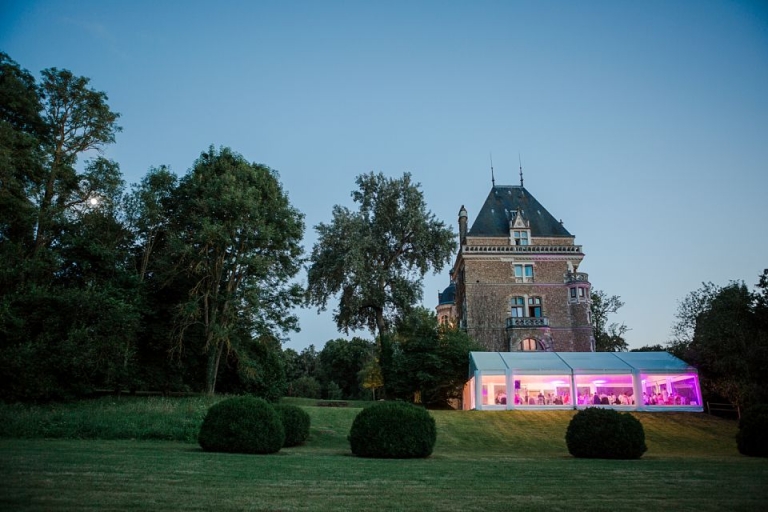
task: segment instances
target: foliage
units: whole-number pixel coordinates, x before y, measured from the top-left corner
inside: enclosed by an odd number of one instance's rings
[[[578,458],[629,459],[639,459],[647,449],[645,442],[645,434],[642,423],[629,413],[621,413],[612,409],[591,407],[575,413],[567,429],[565,438],[569,453]]]
[[[250,396],[242,396],[226,399],[217,403],[209,409],[202,423],[198,440],[201,447],[206,451],[257,454],[277,453],[283,445],[285,438],[285,432],[280,417],[273,407],[265,400]]]
[[[87,151],[99,151],[114,142],[119,114],[110,111],[105,93],[89,88],[89,79],[55,68],[44,70],[39,84],[5,54],[0,54],[0,217],[0,378],[5,383],[0,394],[4,400],[48,400],[83,394],[96,387],[130,386],[136,374],[135,337],[140,315],[140,294],[126,261],[132,235],[120,223],[119,201],[123,184],[118,164],[97,155],[78,168],[78,158]]]
[[[402,321],[398,323],[394,336],[385,340],[385,353],[381,361],[382,370],[388,396],[411,400],[417,392],[423,404],[444,404],[448,399],[460,397],[466,379],[469,352],[481,349],[464,331],[438,324],[437,319],[433,311],[421,307],[415,309]]]
[[[334,319],[339,329],[347,333],[351,330],[366,328],[383,335],[394,318],[401,316],[422,298],[421,279],[429,269],[438,273],[448,261],[455,246],[453,232],[427,210],[419,184],[413,183],[410,174],[406,173],[400,178],[392,179],[380,174],[369,173],[356,177],[358,189],[351,194],[358,207],[357,212],[338,205],[333,208],[333,218],[330,224],[320,223],[315,228],[319,238],[312,251],[308,273],[307,300],[323,311],[332,297],[339,296],[339,306],[334,312]]]
[[[292,447],[302,445],[309,437],[311,419],[308,413],[303,409],[297,406],[288,404],[278,404],[274,406],[280,417],[285,433],[284,447]]]
[[[744,410],[739,421],[739,430],[736,437],[738,450],[744,455],[762,457],[768,457],[768,438],[766,438],[766,432],[768,432],[768,404],[758,404]]]
[[[212,147],[203,152],[188,175],[182,178],[177,192],[179,199],[173,222],[175,250],[187,276],[192,282],[187,301],[179,306],[177,339],[180,350],[188,341],[187,332],[192,326],[202,329],[202,348],[208,355],[206,378],[206,391],[213,394],[223,354],[241,349],[235,341],[249,341],[233,334],[244,329],[258,336],[274,336],[297,328],[297,318],[288,311],[301,301],[300,287],[290,282],[300,268],[302,248],[300,244],[303,233],[303,216],[290,205],[274,171],[262,165],[249,163],[241,156],[226,148],[217,151]]]
[[[311,344],[299,353],[292,349],[288,348],[284,349],[282,355],[286,372],[286,377],[290,382],[304,376],[309,377],[317,378],[320,372],[319,367],[319,356],[313,344]]]
[[[616,352],[628,350],[628,345],[624,338],[624,334],[630,329],[623,323],[619,324],[615,322],[609,324],[608,319],[609,315],[615,314],[624,304],[618,295],[608,296],[603,290],[593,290],[591,294],[591,302],[590,306],[595,342],[595,350],[599,352]]]
[[[630,352],[664,352],[668,350],[667,348],[660,344],[655,344],[653,345],[646,345],[636,349],[631,349]]]
[[[743,407],[768,401],[768,310],[764,301],[764,273],[758,286],[758,292],[750,292],[743,282],[732,282],[723,288],[707,282],[700,289],[690,293],[680,304],[677,315],[678,320],[673,329],[674,337],[671,344],[677,355],[698,368],[704,393],[720,395],[736,405]]]
[[[335,381],[329,381],[325,388],[325,395],[328,400],[341,400],[343,397],[343,393],[341,389]]]
[[[383,374],[378,359],[371,357],[359,373],[362,388],[371,390],[372,394],[372,399],[376,400],[376,390],[382,388],[384,385]]]
[[[379,402],[363,410],[356,416],[350,429],[349,440],[352,452],[360,457],[381,458],[421,458],[431,456],[436,440],[436,422],[425,409],[403,402]]]
[[[220,391],[230,393],[247,393],[275,403],[284,395],[287,389],[285,374],[281,360],[279,342],[273,339],[265,338],[258,340],[250,340],[246,342],[238,341],[237,345],[240,349],[229,353],[223,372]],[[247,339],[250,334],[243,332],[237,335]]]
[[[319,357],[321,380],[326,383],[326,388],[331,380],[340,388],[342,395],[338,398],[355,399],[360,398],[362,393],[359,381],[358,375],[367,361],[371,358],[374,351],[374,343],[355,337],[349,340],[341,339],[329,340],[320,352]]]
[[[293,397],[320,398],[322,389],[321,384],[313,377],[303,376],[288,383],[288,395]]]

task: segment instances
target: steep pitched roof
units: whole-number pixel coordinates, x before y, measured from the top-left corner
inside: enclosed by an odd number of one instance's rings
[[[519,208],[524,219],[530,222],[531,236],[544,237],[573,237],[523,186],[493,186],[485,202],[468,232],[468,236],[509,236],[509,221],[513,219],[516,212]]]

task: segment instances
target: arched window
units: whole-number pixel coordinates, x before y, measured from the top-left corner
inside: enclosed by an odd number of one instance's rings
[[[520,351],[538,351],[542,350],[542,346],[536,339],[532,338],[528,338],[520,341]]]

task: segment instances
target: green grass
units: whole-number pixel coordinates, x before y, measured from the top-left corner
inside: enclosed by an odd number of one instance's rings
[[[0,510],[463,510],[648,510],[763,510],[768,502],[768,460],[744,457],[737,453],[735,443],[736,423],[700,414],[684,413],[636,414],[645,427],[648,451],[641,460],[627,461],[572,459],[565,446],[564,432],[573,413],[558,411],[473,412],[434,411],[439,436],[432,458],[415,460],[377,460],[352,457],[345,437],[359,408],[305,407],[312,417],[310,440],[304,445],[267,456],[206,453],[190,442],[122,440],[32,439],[0,438]],[[100,422],[118,410],[125,424],[142,424],[135,416],[159,414],[165,406],[169,417],[197,415],[205,399],[181,399],[164,404],[149,401],[144,413],[139,399],[115,406],[99,401],[53,407],[58,418],[68,418],[61,406],[81,422],[86,410],[95,408]],[[44,414],[27,407],[27,418],[43,419]],[[8,406],[1,406],[0,419],[7,419]],[[76,432],[74,428],[61,428],[57,431]]]

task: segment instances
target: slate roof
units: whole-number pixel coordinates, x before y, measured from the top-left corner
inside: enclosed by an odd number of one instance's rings
[[[455,304],[456,286],[453,282],[442,292],[438,292],[438,302],[440,305],[445,304]]]
[[[509,236],[509,221],[513,219],[518,207],[522,212],[523,218],[530,222],[531,237],[573,237],[523,186],[493,186],[486,200],[467,235],[472,236]]]

